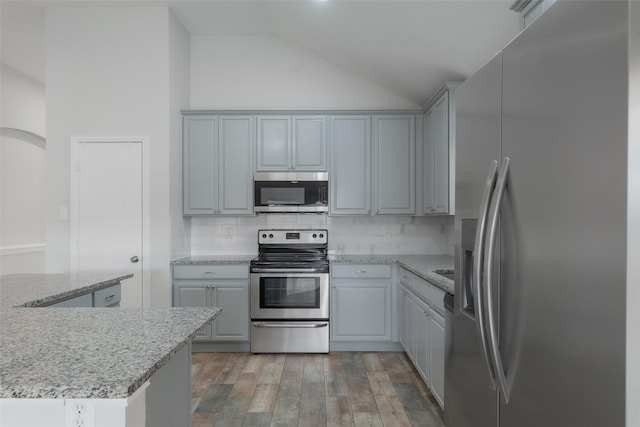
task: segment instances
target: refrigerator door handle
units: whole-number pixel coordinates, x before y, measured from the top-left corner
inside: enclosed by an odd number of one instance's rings
[[[494,280],[494,268],[495,246],[498,235],[498,220],[503,197],[506,191],[507,177],[509,169],[510,158],[505,156],[495,187],[495,196],[493,199],[489,215],[487,238],[485,242],[484,255],[484,269],[486,281],[486,287],[485,300],[489,324],[489,338],[495,371],[499,386],[502,392],[505,403],[509,403],[509,392],[506,382],[506,376],[498,342],[498,329],[492,284]]]
[[[476,313],[476,323],[483,353],[489,374],[492,389],[496,391],[496,376],[495,369],[489,355],[489,348],[488,339],[485,322],[485,315],[482,286],[482,280],[483,254],[489,206],[494,190],[497,177],[498,162],[494,159],[491,163],[488,175],[485,184],[481,200],[476,229],[473,257],[472,276],[474,291],[474,297]]]

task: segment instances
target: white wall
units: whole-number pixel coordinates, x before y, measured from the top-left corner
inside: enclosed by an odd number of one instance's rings
[[[418,105],[364,79],[282,38],[271,36],[193,36],[192,40],[191,85],[191,109],[420,109]]]
[[[1,201],[0,216],[0,274],[25,273],[37,273],[44,272],[45,228],[44,213],[46,155],[45,148],[45,90],[43,84],[8,66],[2,64],[0,70],[0,160]]]
[[[451,217],[416,217],[387,215],[343,217],[330,217],[325,215],[305,214],[264,214],[253,217],[193,217],[192,222],[192,255],[257,254],[257,231],[262,228],[322,228],[328,230],[329,240],[329,249],[332,253],[353,254],[438,254],[447,253],[453,256],[453,249],[447,239],[447,229],[452,223]],[[232,237],[226,236],[223,230],[227,227],[231,229]]]
[[[189,108],[190,98],[190,65],[191,49],[190,44],[191,40],[189,34],[179,21],[170,12],[169,31],[169,57],[170,125],[170,179],[171,255],[172,259],[189,255],[191,248],[191,223],[190,218],[182,216],[182,121],[180,110]]]
[[[70,267],[70,236],[69,221],[58,221],[58,206],[70,206],[70,138],[76,136],[142,135],[150,138],[151,189],[150,193],[149,255],[144,261],[151,272],[151,303],[155,306],[169,305],[171,301],[169,263],[171,252],[171,232],[169,190],[170,185],[169,11],[163,7],[60,7],[47,10],[46,52],[47,122],[48,147],[47,152],[47,198],[46,202],[47,246],[46,268],[48,273],[67,272]]]

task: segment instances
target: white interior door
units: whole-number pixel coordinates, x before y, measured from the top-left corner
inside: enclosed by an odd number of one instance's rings
[[[75,215],[75,261],[72,265],[78,273],[96,271],[105,271],[119,273],[133,273],[134,277],[123,282],[121,307],[139,307],[143,305],[143,270],[144,260],[143,253],[144,211],[143,186],[143,141],[85,140],[77,140],[75,150],[76,160],[75,201],[74,207]]]

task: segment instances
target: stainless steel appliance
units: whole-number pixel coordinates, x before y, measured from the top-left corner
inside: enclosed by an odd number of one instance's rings
[[[308,213],[328,213],[328,173],[324,172],[259,172],[254,174],[254,212]]]
[[[250,286],[251,312],[251,352],[256,353],[329,353],[329,264],[327,258],[328,239],[326,230],[258,230],[259,256],[251,262]]]
[[[628,2],[559,1],[456,90],[456,278],[453,320],[453,350],[447,362],[445,389],[445,422],[448,427],[514,427],[625,426],[625,305],[628,227],[627,202],[628,102]]]

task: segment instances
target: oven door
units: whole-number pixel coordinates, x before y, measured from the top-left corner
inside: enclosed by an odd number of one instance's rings
[[[287,320],[292,319],[306,319],[325,320],[329,318],[329,273],[289,272],[251,273],[251,316],[252,320],[269,319]]]

